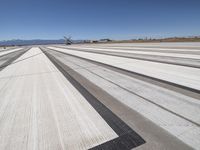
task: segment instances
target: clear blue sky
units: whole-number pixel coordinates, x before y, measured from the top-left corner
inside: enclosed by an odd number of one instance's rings
[[[75,39],[97,39],[101,38],[128,39],[147,36],[158,37],[181,36],[196,35],[200,35],[200,0],[0,0],[0,40],[19,39],[59,39],[63,37],[63,35],[71,35]]]

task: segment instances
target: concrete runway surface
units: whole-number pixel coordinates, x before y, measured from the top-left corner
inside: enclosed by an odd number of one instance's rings
[[[64,150],[68,149],[72,150],[99,149],[127,150],[132,149],[140,150],[147,149],[157,150],[164,149],[168,150],[177,149],[185,150],[194,149],[200,149],[200,48],[200,43],[170,43],[124,44],[89,44],[65,46],[66,45],[56,45],[26,48],[16,48],[6,53],[2,52],[0,54],[0,150]]]

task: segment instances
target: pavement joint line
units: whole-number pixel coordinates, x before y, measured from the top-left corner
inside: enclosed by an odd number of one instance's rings
[[[121,149],[128,150],[141,145],[145,143],[144,139],[143,139],[124,122],[109,109],[94,96],[90,93],[77,81],[62,67],[62,63],[52,56],[45,51],[43,51],[45,54],[52,62],[61,72],[66,78],[86,99],[92,106],[102,117],[113,130],[117,133],[119,137],[115,139],[104,143],[99,145],[92,148],[91,149],[91,150],[110,149],[117,149],[115,150]]]

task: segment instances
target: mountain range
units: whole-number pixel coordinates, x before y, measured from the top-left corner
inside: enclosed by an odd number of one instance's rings
[[[53,44],[64,44],[65,42],[65,40],[64,39],[52,40],[43,40],[39,39],[31,40],[23,40],[17,39],[15,40],[8,40],[0,41],[0,46],[5,46],[20,45],[38,45]],[[73,42],[77,42],[79,41],[75,41]]]

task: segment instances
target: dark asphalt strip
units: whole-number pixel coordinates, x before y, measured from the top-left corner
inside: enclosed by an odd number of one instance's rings
[[[15,53],[18,53],[16,55],[4,63],[0,66],[0,71],[1,71],[5,68],[11,64],[13,63],[11,62],[13,62],[18,58],[28,51],[30,48],[27,48],[27,49],[16,51]],[[14,53],[9,53],[9,54],[13,54]]]
[[[87,50],[83,50],[72,48],[63,48],[66,49],[78,51],[85,52],[100,54],[102,54],[112,56],[127,58],[132,59],[147,61],[160,63],[167,64],[183,66],[188,67],[196,68],[200,68],[200,59],[192,59],[188,59],[189,62],[191,60],[191,62],[194,61],[198,63],[196,64],[191,64],[183,63],[186,58],[173,57],[167,56],[159,56],[163,58],[158,59],[160,60],[155,60],[159,57],[156,55],[149,55],[145,54],[143,55],[131,53],[114,52],[105,51],[101,51],[95,50],[96,51]],[[54,46],[55,47],[61,48],[62,47]],[[148,57],[155,57],[153,58],[146,58]],[[170,60],[164,60],[166,59],[172,59]],[[176,61],[179,60],[180,60],[180,62]]]
[[[67,53],[52,49],[48,48],[45,49],[49,50],[47,49],[54,51],[67,55],[84,60],[85,60],[92,63],[109,69],[123,74],[149,83],[152,84],[168,89],[172,91],[174,91],[185,95],[188,96],[192,97],[196,99],[200,99],[200,90],[195,89],[188,87],[180,85],[167,81],[152,77],[142,74],[136,72],[130,71],[120,68],[106,64],[99,62],[84,58],[83,58],[79,56],[75,56]]]
[[[133,148],[141,145],[145,143],[144,139],[134,131],[124,122],[109,109],[94,96],[89,92],[78,82],[67,72],[64,66],[66,66],[65,65],[56,59],[56,58],[49,54],[45,51],[43,51],[45,54],[52,62],[62,73],[71,84],[82,94],[91,105],[102,117],[107,123],[115,132],[119,137],[117,138],[102,144],[95,147],[91,148],[91,150],[103,150],[101,149],[108,150],[129,150]]]

